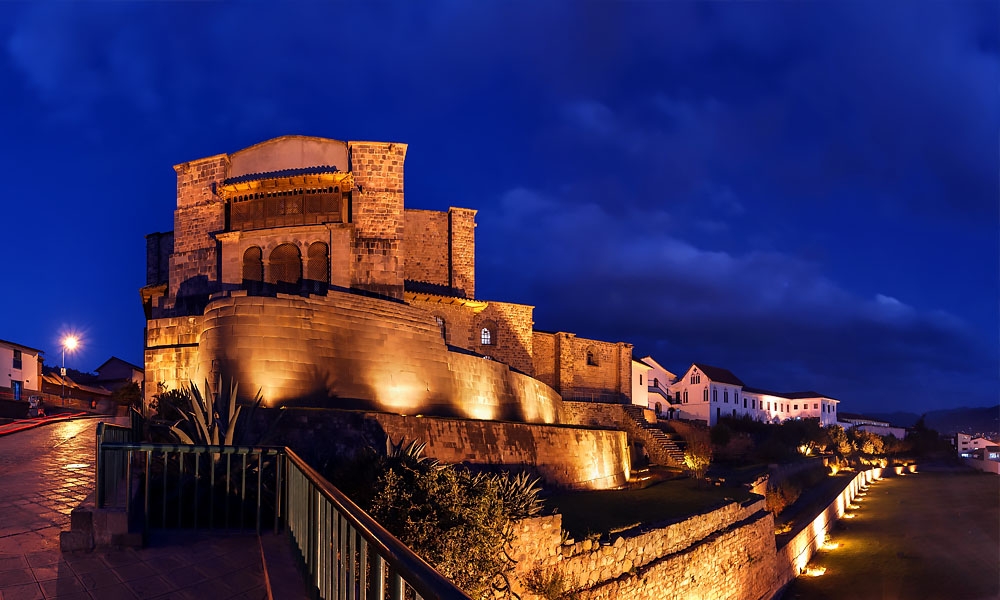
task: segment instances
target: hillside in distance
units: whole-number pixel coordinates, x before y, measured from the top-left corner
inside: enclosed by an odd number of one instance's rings
[[[989,407],[963,407],[951,409],[931,411],[925,414],[925,423],[928,428],[935,430],[944,435],[951,435],[958,432],[967,433],[995,433],[1000,432],[1000,404]],[[920,414],[905,412],[894,412],[890,413],[865,413],[870,417],[890,422],[894,425],[905,427],[912,427],[920,417]]]

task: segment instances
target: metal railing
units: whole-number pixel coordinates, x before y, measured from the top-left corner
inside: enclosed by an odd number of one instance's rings
[[[293,452],[286,448],[288,473],[287,484],[287,526],[291,538],[303,558],[309,583],[316,588],[323,599],[372,600],[403,600],[409,590],[419,599],[468,600],[468,596],[387,531]]]
[[[127,510],[130,520],[140,516],[144,532],[150,528],[255,529],[259,535],[264,523],[272,524],[275,534],[284,527],[302,562],[308,582],[320,598],[332,600],[402,600],[406,598],[465,600],[469,597],[409,549],[288,448],[223,446],[146,444],[133,442],[132,428],[98,424],[96,482],[98,507],[118,506]]]

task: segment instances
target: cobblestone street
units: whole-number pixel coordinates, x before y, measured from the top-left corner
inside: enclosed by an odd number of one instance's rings
[[[138,550],[126,549],[62,554],[59,548],[59,531],[69,528],[70,512],[90,494],[93,486],[96,419],[82,419],[48,425],[0,437],[0,600],[48,598],[84,599],[147,598],[236,598],[259,599],[266,596],[257,536],[202,536],[187,534],[154,537],[149,547]]]

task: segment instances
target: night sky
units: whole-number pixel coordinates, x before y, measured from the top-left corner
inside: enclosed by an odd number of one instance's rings
[[[0,3],[0,190],[6,270],[0,307],[0,338],[43,349],[49,364],[59,364],[59,335],[70,329],[82,332],[85,346],[67,365],[91,371],[112,354],[141,365],[146,233],[172,229],[177,164],[287,134],[409,143],[405,182],[407,207],[444,210],[451,206],[477,208],[477,296],[534,305],[536,328],[635,344],[636,357],[648,354],[678,373],[695,361],[728,368],[752,386],[784,391],[815,390],[842,400],[844,411],[926,410],[997,403],[1000,335],[1000,66],[998,2],[535,3],[453,1],[417,8],[409,4],[252,6],[215,3]]]

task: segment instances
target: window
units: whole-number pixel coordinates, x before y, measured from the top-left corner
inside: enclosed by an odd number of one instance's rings
[[[658,378],[654,378],[653,382],[653,386],[656,387],[658,387]]]
[[[308,279],[326,283],[330,283],[330,277],[329,256],[327,244],[320,242],[316,242],[309,245],[308,250]]]
[[[298,284],[302,276],[302,267],[301,254],[297,246],[289,242],[278,246],[271,252],[269,260],[268,283],[284,284]]]
[[[724,390],[724,403],[728,403],[729,397],[728,390]]]
[[[816,408],[817,410],[819,406],[818,403],[814,403],[813,408],[814,406],[814,411]]]
[[[642,385],[643,383],[643,377],[641,373],[639,376],[639,384]]]
[[[747,400],[744,396],[743,401],[743,408],[747,408]]]
[[[658,416],[662,413],[662,408],[661,403],[657,402],[655,405],[655,411]]]
[[[598,366],[598,362],[596,352],[592,349],[588,349],[586,353],[586,364],[590,366]],[[640,374],[640,384],[642,383]]]
[[[683,393],[683,403],[688,403],[688,392],[686,389]]]
[[[798,403],[797,405],[796,403],[794,406],[793,404],[793,409],[797,411],[799,407]]]
[[[242,277],[243,281],[263,281],[263,272],[262,251],[260,247],[252,246],[245,251],[243,256]]]
[[[713,398],[713,402],[717,402],[718,400],[718,391],[717,389],[713,389],[712,392]]]
[[[709,393],[708,388],[705,388],[703,391],[703,400],[704,402],[708,402],[708,397]]]
[[[438,326],[443,339],[447,342],[446,327],[446,323],[444,319],[439,316],[435,316],[435,319]]]
[[[485,327],[481,329],[481,345],[492,345],[493,341],[492,333],[489,328]]]
[[[23,382],[19,381],[11,380],[11,387],[13,399],[17,401],[21,400],[23,386]]]
[[[680,391],[676,391],[676,401],[679,402],[681,401],[681,393]],[[686,397],[686,393],[685,391],[685,395]]]
[[[22,369],[22,351],[14,349],[13,352],[13,360],[12,369]]]
[[[756,409],[756,403],[755,399],[752,399],[751,402],[751,407],[752,409]]]

